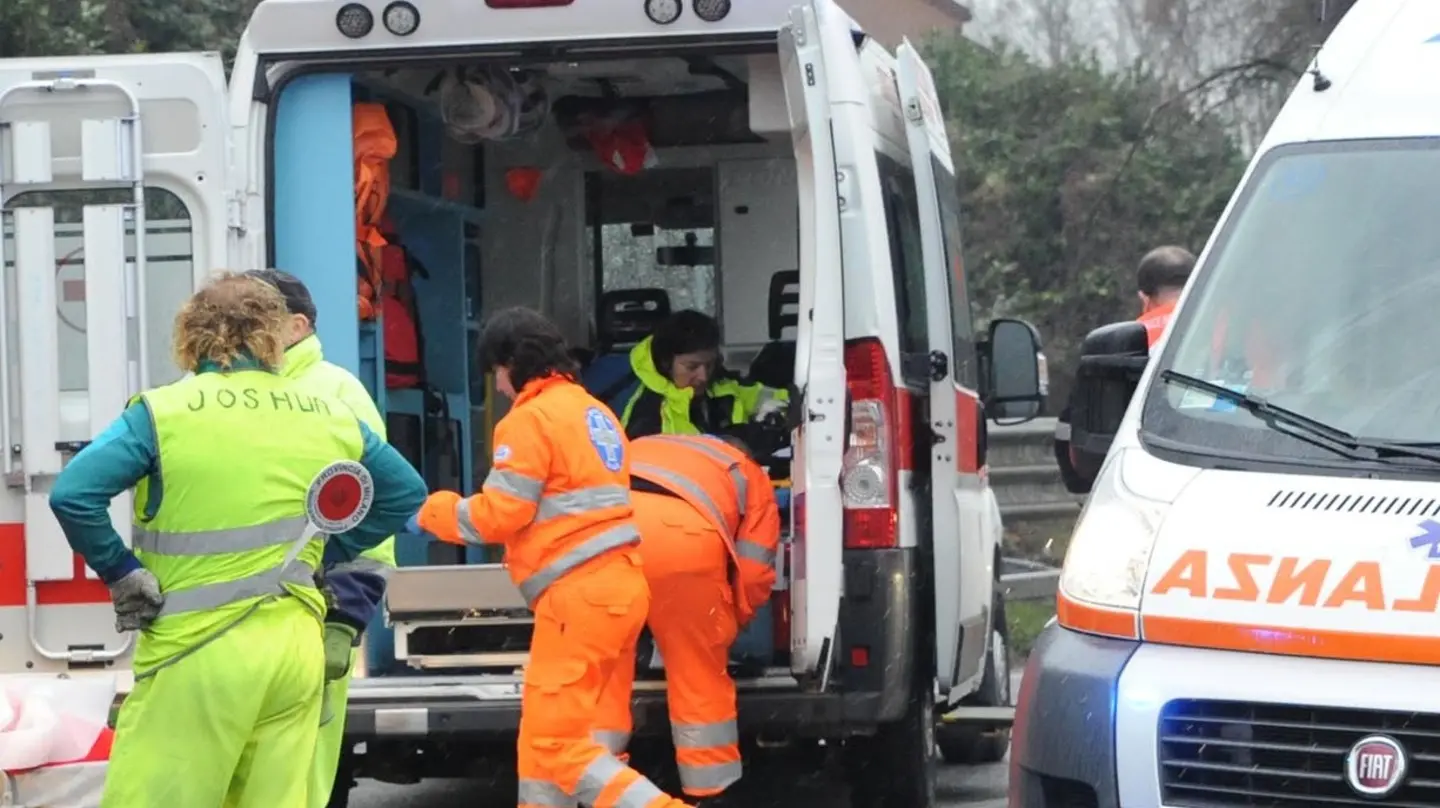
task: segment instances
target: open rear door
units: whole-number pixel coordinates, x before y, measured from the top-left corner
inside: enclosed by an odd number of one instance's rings
[[[843,586],[841,473],[846,436],[846,399],[840,203],[841,190],[831,118],[832,84],[828,68],[855,57],[848,19],[830,0],[813,0],[791,9],[790,24],[781,35],[781,59],[797,163],[800,222],[800,306],[795,378],[802,395],[800,425],[794,437],[794,536],[791,560],[792,670],[803,678],[814,676],[823,687],[830,669]]]
[[[23,575],[0,573],[0,629],[15,619],[8,608],[23,605],[28,648],[11,643],[0,655],[0,671],[45,669],[123,657],[132,638],[116,636],[108,611],[108,591],[71,551],[48,507],[48,495],[63,465],[119,415],[131,395],[181,376],[168,356],[173,316],[200,279],[222,264],[226,249],[227,110],[223,65],[218,55],[152,55],[0,60],[0,209],[3,213],[5,275],[0,287],[0,431],[5,479],[0,542],[22,542],[24,548],[0,547],[0,559],[23,557]],[[127,492],[112,503],[111,521],[129,542],[131,497]]]
[[[927,299],[948,304],[927,306],[930,362],[929,429],[935,437],[931,450],[934,567],[937,583],[935,587],[937,681],[942,694],[977,672],[986,639],[983,629],[990,609],[990,559],[984,555],[984,534],[977,520],[985,508],[984,483],[975,467],[973,441],[961,432],[976,421],[976,394],[962,385],[961,369],[972,357],[957,356],[952,307],[964,304],[951,295],[951,271],[960,272],[958,234],[948,235],[946,218],[959,203],[951,199],[947,209],[941,206],[940,186],[954,194],[954,180],[941,184],[940,179],[954,176],[953,162],[932,75],[914,47],[906,40],[897,51],[897,82],[905,116],[908,147],[912,161],[921,225]],[[965,660],[958,659],[965,631]],[[952,267],[946,252],[956,255],[957,266]],[[955,321],[968,323],[968,310]],[[976,626],[981,629],[976,636],[969,636]]]

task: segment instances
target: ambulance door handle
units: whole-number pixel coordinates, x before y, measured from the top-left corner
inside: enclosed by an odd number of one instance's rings
[[[87,440],[82,441],[57,442],[54,447],[56,451],[73,455],[77,454],[90,445],[93,441]]]

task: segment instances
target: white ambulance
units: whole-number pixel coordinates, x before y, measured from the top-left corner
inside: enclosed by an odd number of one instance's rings
[[[71,555],[46,506],[47,492],[68,458],[119,413],[129,394],[180,376],[167,357],[171,320],[179,304],[213,269],[276,266],[302,278],[315,296],[326,357],[362,377],[387,415],[391,437],[437,487],[474,491],[484,476],[490,429],[502,406],[475,366],[474,342],[485,313],[517,303],[542,308],[601,359],[626,352],[637,321],[672,309],[699,308],[720,320],[729,367],[792,390],[789,533],[759,661],[742,678],[742,732],[772,741],[847,739],[859,805],[933,805],[936,714],[965,706],[938,744],[955,759],[999,759],[1008,742],[1008,659],[997,587],[1000,523],[985,464],[985,413],[1033,417],[1043,397],[1043,361],[1033,327],[998,319],[977,339],[964,286],[955,170],[930,73],[909,44],[893,55],[863,35],[831,0],[788,4],[663,0],[266,0],[250,20],[227,84],[216,53],[0,60],[0,197],[5,213],[4,329],[0,329],[0,439],[8,488],[0,507],[0,675],[126,672],[133,637],[115,635],[105,588]],[[344,773],[403,781],[468,772],[475,761],[511,757],[531,619],[495,557],[401,537],[385,615],[368,633],[364,669],[351,689]],[[397,133],[387,211],[394,240],[425,268],[411,276],[423,339],[424,386],[398,382],[385,361],[387,328],[358,314],[352,113],[358,103],[383,105]],[[593,126],[626,114],[644,125],[642,165],[601,161]],[[636,733],[665,736],[663,682],[652,675],[640,683]],[[480,133],[457,122],[478,108],[517,119]],[[116,526],[128,525],[128,501],[115,502]]]
[[[1201,257],[1168,334],[1147,361],[1143,327],[1110,325],[1087,338],[1073,430],[1079,446],[1109,451],[1071,541],[1060,583],[1058,623],[1043,635],[1023,677],[1014,735],[1011,806],[1440,806],[1440,633],[1440,440],[1436,418],[1440,379],[1432,357],[1440,340],[1440,231],[1435,222],[1440,154],[1440,4],[1424,0],[1356,3],[1314,59],[1270,130]]]

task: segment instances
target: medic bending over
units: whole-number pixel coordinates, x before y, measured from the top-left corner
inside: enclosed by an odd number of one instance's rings
[[[416,527],[450,544],[503,543],[508,572],[535,614],[529,664],[525,670],[518,744],[519,808],[584,805],[600,808],[682,808],[686,804],[670,797],[592,738],[603,693],[633,678],[636,643],[651,601],[636,544],[640,538],[632,519],[627,441],[614,414],[575,382],[576,368],[557,327],[537,312],[519,307],[494,314],[484,331],[480,345],[485,372],[494,372],[498,391],[513,399],[513,406],[495,427],[493,464],[480,493],[467,499],[450,490],[432,494],[416,518]]]
[[[195,375],[138,395],[122,415],[62,470],[49,501],[70,545],[110,588],[119,631],[142,630],[134,656],[135,685],[119,714],[101,807],[225,805],[229,808],[302,808],[306,801],[321,712],[325,662],[321,626],[327,605],[313,578],[323,553],[351,559],[397,531],[424,500],[425,483],[404,458],[362,423],[341,401],[277,375],[284,358],[288,318],[285,301],[277,290],[254,278],[229,274],[201,289],[182,308],[175,321],[174,359]],[[374,482],[369,513],[349,530],[317,535],[307,503],[313,480],[338,461],[359,461]],[[112,498],[134,487],[134,553],[115,532],[108,511]]]
[[[775,559],[781,525],[771,480],[736,439],[705,436],[651,436],[631,442],[631,469],[636,523],[642,535],[641,553],[653,600],[648,623],[665,665],[672,735],[683,792],[706,806],[740,778],[742,770],[737,724],[736,688],[726,668],[730,649],[739,632],[769,598],[776,580]],[[632,668],[623,688],[608,689],[601,701],[600,739],[618,754],[625,750],[631,730]]]

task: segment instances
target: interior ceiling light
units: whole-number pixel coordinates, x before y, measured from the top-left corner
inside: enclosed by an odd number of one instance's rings
[[[352,39],[359,39],[369,34],[373,28],[373,15],[367,7],[358,3],[348,3],[340,8],[336,18],[336,25],[340,32],[345,36]]]
[[[412,3],[400,1],[388,5],[383,12],[382,19],[385,28],[391,33],[397,36],[407,36],[414,33],[420,23],[420,15],[417,8]]]
[[[712,23],[717,22],[727,17],[731,10],[731,0],[694,0],[694,14],[704,21]]]
[[[682,12],[681,0],[646,0],[645,11],[650,20],[656,24],[667,25],[675,22],[680,16]]]

